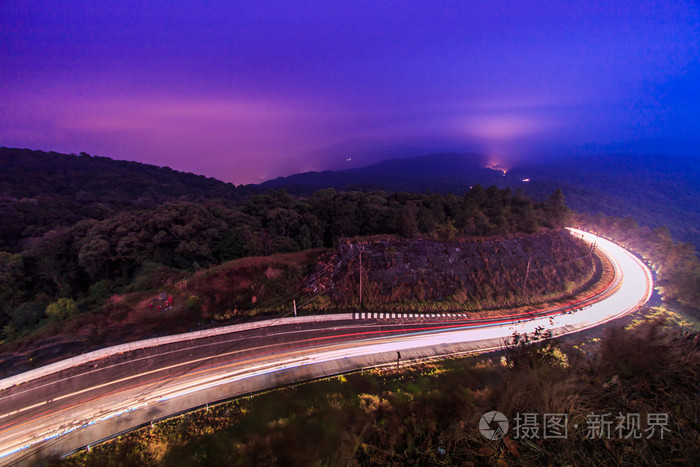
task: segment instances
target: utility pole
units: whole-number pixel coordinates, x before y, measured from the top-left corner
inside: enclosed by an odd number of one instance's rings
[[[597,236],[594,236],[594,241],[591,245],[590,249],[589,250],[588,257],[590,258],[595,250],[597,242]]]
[[[295,300],[293,300],[293,306],[294,316],[297,317],[297,313],[296,304]]]
[[[362,299],[362,249],[360,249],[359,252],[359,294],[360,310],[364,309],[363,308]]]
[[[526,273],[523,286],[523,296],[525,295],[527,282],[530,268],[532,256],[532,253],[530,253],[528,260],[526,271]]]

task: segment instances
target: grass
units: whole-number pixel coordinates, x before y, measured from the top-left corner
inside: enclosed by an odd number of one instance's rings
[[[698,398],[700,366],[697,329],[681,328],[658,310],[651,310],[649,318],[611,328],[601,340],[589,340],[585,351],[546,340],[532,345],[520,345],[500,355],[450,359],[360,372],[270,391],[183,415],[131,433],[54,464],[59,465],[327,465],[624,465],[693,464],[700,456],[700,402]],[[511,430],[505,438],[494,442],[483,437],[477,428],[480,417],[489,410],[501,410],[512,422],[517,413],[567,413],[570,423],[568,439],[515,439]],[[586,422],[590,414],[640,414],[644,423],[648,414],[665,413],[669,418],[664,438],[587,439]]]

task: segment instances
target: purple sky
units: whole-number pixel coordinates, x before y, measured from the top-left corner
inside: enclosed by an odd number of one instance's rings
[[[439,151],[478,151],[503,164],[535,156],[620,151],[699,156],[700,138],[700,11],[697,2],[673,1],[396,1],[305,2],[297,1],[94,1],[0,1],[0,146],[88,153],[167,166],[239,183],[256,183],[264,179],[307,170],[356,167],[388,156],[415,155]]]

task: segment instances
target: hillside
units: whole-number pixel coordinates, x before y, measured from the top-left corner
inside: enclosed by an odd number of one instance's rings
[[[165,283],[237,258],[297,252],[323,247],[332,248],[346,237],[383,234],[412,238],[419,235],[448,240],[457,236],[505,236],[517,233],[536,233],[542,228],[557,228],[565,225],[567,212],[559,193],[554,193],[545,203],[535,203],[520,192],[478,187],[460,197],[434,194],[320,191],[307,198],[296,198],[282,191],[257,192],[250,188],[238,188],[211,179],[141,164],[114,161],[110,159],[6,149],[2,151],[1,185],[4,195],[0,209],[4,239],[0,247],[0,339],[16,348],[37,338],[74,332],[73,326],[117,296],[165,287]]]
[[[40,236],[55,227],[72,225],[83,219],[105,219],[123,210],[146,209],[153,208],[171,200],[197,201],[217,199],[229,204],[241,198],[251,190],[211,178],[141,163],[115,160],[105,157],[92,156],[82,153],[78,156],[24,149],[0,148],[0,249],[15,250],[23,239]]]
[[[529,178],[533,180],[524,187],[535,199],[548,195],[553,188],[562,188],[565,194],[567,205],[575,211],[633,218],[638,224],[652,227],[667,226],[675,240],[691,242],[700,250],[700,183],[700,159],[629,155],[606,155],[591,157],[578,157],[550,161],[546,163],[514,168],[506,174],[505,181],[510,186],[517,186],[520,179]]]
[[[348,252],[359,244],[343,243],[331,250],[316,249],[261,257],[242,258],[190,273],[163,266],[139,275],[130,285],[99,301],[93,296],[82,301],[85,311],[50,321],[25,338],[0,342],[0,377],[28,370],[37,365],[107,346],[160,335],[173,334],[204,326],[219,325],[290,314],[293,299],[301,315],[358,311],[358,258]],[[587,257],[588,247],[562,230],[544,230],[537,234],[444,242],[433,240],[410,240],[387,236],[382,240],[361,240],[364,251],[364,304],[375,311],[386,310],[406,312],[452,311],[502,314],[525,311],[545,301],[552,303],[606,285],[599,259]],[[523,290],[525,269],[528,259],[532,260],[527,289]],[[173,305],[164,308],[160,293],[173,298]],[[9,334],[20,322],[16,317],[5,330]]]
[[[308,285],[308,289],[317,292],[326,293],[334,303],[357,304],[359,276],[358,250],[362,250],[362,273],[365,284],[363,304],[372,310],[413,311],[463,311],[541,303],[544,296],[549,301],[572,293],[595,279],[597,257],[589,255],[589,247],[563,230],[543,230],[537,234],[445,241],[426,239],[409,240],[393,238],[359,240],[341,244],[339,248],[321,256],[317,271],[326,273]]]
[[[471,154],[438,154],[413,158],[389,160],[361,168],[342,171],[310,172],[264,182],[261,187],[287,188],[291,193],[306,195],[320,188],[348,189],[451,193],[462,193],[474,185],[522,188],[537,200],[542,200],[557,188],[563,188],[568,207],[577,211],[623,217],[631,216],[640,224],[655,227],[667,225],[676,240],[692,242],[700,250],[700,184],[700,159],[649,156],[617,155],[560,158],[511,168],[507,173],[486,168],[487,163],[484,158]]]
[[[93,311],[108,309],[128,317],[131,312],[110,301],[115,297],[141,293],[149,296],[192,274],[239,258],[297,252],[318,248],[334,248],[357,236],[390,235],[395,243],[368,259],[374,262],[372,274],[378,273],[377,261],[391,263],[402,249],[402,241],[419,238],[427,245],[478,238],[502,239],[516,235],[533,235],[568,224],[570,218],[560,192],[548,193],[541,190],[548,182],[521,183],[528,189],[538,188],[537,195],[547,201],[534,203],[524,192],[477,186],[460,196],[398,192],[321,190],[306,198],[297,198],[282,191],[259,192],[261,188],[235,187],[211,179],[141,164],[115,161],[105,158],[3,149],[0,179],[3,192],[1,229],[6,239],[0,246],[0,340],[13,349],[58,335],[75,333],[78,328],[93,330],[79,338],[101,343],[103,329],[89,326]],[[640,253],[658,266],[665,297],[697,310],[697,280],[700,269],[691,247],[674,244],[667,232],[638,227],[629,220],[577,218],[601,232],[639,232],[640,245],[652,245],[652,250],[640,248]],[[460,306],[473,307],[507,304],[520,286],[524,257],[522,252],[509,258],[519,265],[509,272],[496,267],[464,274],[459,280],[464,285],[469,275],[479,282],[496,275],[503,280],[480,290],[441,290],[436,281],[417,277],[413,287],[431,292],[411,295],[411,290],[386,290],[381,293],[422,304],[459,299]],[[208,301],[211,296],[236,304],[231,310],[250,310],[260,307],[270,291],[240,291],[229,283],[226,293],[215,290],[178,296],[182,306],[191,295],[199,297],[183,315],[190,317],[175,325],[187,328],[213,316],[234,317],[224,302]],[[542,281],[553,281],[566,289],[567,274],[538,278],[535,265],[530,289],[540,295]],[[110,335],[124,339],[130,332],[118,329],[135,323],[110,316]],[[406,264],[418,275],[444,274],[411,260]],[[675,173],[660,171],[665,177],[647,184],[668,188]],[[430,156],[412,161],[429,174]],[[686,168],[684,183],[692,180],[693,166]],[[691,213],[678,217],[676,226],[693,218]],[[432,161],[460,159],[456,156],[443,155]],[[402,161],[386,161],[383,170]],[[142,329],[152,333],[150,320]],[[436,163],[433,174],[437,177],[441,170]],[[474,167],[474,160],[467,158],[466,166]],[[333,307],[343,307],[341,296]],[[227,295],[240,293],[242,300]],[[649,195],[642,190],[635,190],[641,196]],[[622,226],[612,230],[611,223]]]
[[[282,293],[298,284],[314,267],[321,250],[308,250],[301,252],[238,259],[192,273],[161,266],[138,275],[131,285],[98,300],[88,298],[80,303],[85,309],[78,313],[58,319],[44,319],[44,325],[21,337],[0,342],[0,378],[68,357],[105,347],[161,335],[175,334],[206,326],[234,323],[264,316],[276,316],[289,308],[291,302],[277,300]],[[24,306],[19,309],[26,314],[34,313],[40,316],[24,316],[22,321],[16,318],[4,329],[7,334],[12,332],[10,328],[33,324],[31,319],[41,319],[45,311]],[[161,292],[174,299],[172,307],[164,309],[164,301],[159,298]]]

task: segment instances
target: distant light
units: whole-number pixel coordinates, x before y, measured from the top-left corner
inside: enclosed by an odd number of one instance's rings
[[[496,162],[489,162],[489,163],[490,164],[486,165],[486,168],[493,170],[502,172],[502,175],[505,177],[508,169],[503,167],[500,163]]]
[[[346,162],[350,162],[352,159],[353,158],[350,157],[346,158]]]
[[[526,179],[522,179],[522,182],[530,182],[530,179],[528,178],[524,178]]]

